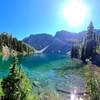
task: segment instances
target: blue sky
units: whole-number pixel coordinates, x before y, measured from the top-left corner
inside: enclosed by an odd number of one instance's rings
[[[89,14],[87,14],[87,18],[85,20],[83,24],[78,27],[73,27],[69,26],[67,22],[62,18],[64,17],[60,15],[60,13],[62,9],[64,3],[70,0],[0,0],[0,32],[10,32],[14,37],[15,35],[18,39],[22,39],[25,37],[30,35],[28,34],[44,33],[48,33],[53,35],[57,32],[56,31],[62,30],[66,30],[72,32],[79,32],[86,29],[91,19],[93,21],[95,28],[100,28],[100,0],[83,0],[84,4],[86,4],[86,5],[90,10]],[[88,16],[91,15],[92,17]]]

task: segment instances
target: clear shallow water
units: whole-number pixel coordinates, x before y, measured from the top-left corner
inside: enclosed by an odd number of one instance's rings
[[[75,70],[70,70],[70,74],[69,72],[65,77],[58,75],[57,71],[55,71],[55,69],[62,68],[67,65],[68,65],[69,61],[70,63],[70,58],[68,56],[64,55],[48,55],[43,54],[39,55],[23,56],[19,56],[18,59],[19,57],[19,62],[22,66],[22,67],[24,70],[28,78],[29,78],[33,81],[37,81],[41,87],[48,87],[49,89],[53,89],[58,87],[63,88],[69,90],[74,89],[72,88],[76,88],[79,91],[84,89],[84,81],[81,76],[76,74],[77,72],[73,71]],[[4,61],[3,62],[2,57],[0,57],[0,76],[1,78],[7,75],[8,73],[9,66],[12,61],[12,58],[10,58],[6,61]],[[77,70],[78,72],[78,69]]]

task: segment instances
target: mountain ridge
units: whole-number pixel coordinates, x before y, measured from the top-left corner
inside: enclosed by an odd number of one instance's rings
[[[70,32],[63,30],[59,31],[58,30],[54,36],[53,36],[49,34],[45,33],[37,34],[33,34],[32,36],[32,34],[28,37],[24,38],[23,41],[24,42],[30,45],[36,49],[40,50],[46,47],[46,46],[50,46],[46,49],[47,50],[43,52],[48,53],[59,53],[64,54],[68,51],[69,51],[72,45],[72,42],[68,42],[67,40],[73,40],[77,39],[79,40],[83,40],[84,34],[85,36],[86,31],[82,31],[78,33]],[[100,29],[95,29],[94,32],[95,30],[96,34],[100,34]]]

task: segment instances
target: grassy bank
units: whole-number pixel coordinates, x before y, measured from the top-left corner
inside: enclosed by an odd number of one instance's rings
[[[86,90],[85,90],[87,94],[86,95],[88,99],[89,100],[100,100],[100,88],[99,90],[100,86],[100,68],[97,66],[90,64],[86,65],[85,64],[81,71],[82,73],[82,75],[86,83],[86,87],[85,85]]]

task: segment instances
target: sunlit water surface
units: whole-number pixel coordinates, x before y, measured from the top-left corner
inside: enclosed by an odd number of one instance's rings
[[[68,69],[68,74],[67,74],[64,76],[61,75],[61,73],[57,72],[56,68],[57,69],[62,68],[67,65],[67,67],[69,63],[70,65],[70,60],[72,60],[68,57],[70,56],[64,55],[53,55],[47,54],[49,55],[44,54],[38,55],[24,56],[20,56],[18,57],[20,65],[21,65],[27,76],[30,80],[34,81],[34,80],[39,82],[42,87],[46,87],[46,86],[51,89],[59,87],[57,88],[63,88],[69,91],[74,90],[72,89],[77,89],[75,90],[79,91],[84,89],[84,81],[81,76],[77,74],[78,70],[77,68],[77,70],[73,70],[73,69],[69,71]],[[8,74],[9,70],[8,70],[10,65],[12,61],[12,58],[10,58],[7,60],[3,60],[1,55],[0,60],[0,76],[1,78],[6,76]]]

